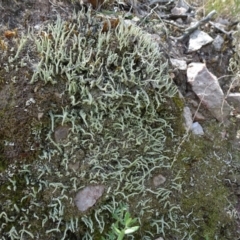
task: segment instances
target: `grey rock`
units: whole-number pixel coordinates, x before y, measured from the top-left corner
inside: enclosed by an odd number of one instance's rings
[[[180,18],[178,18],[177,20],[176,18],[176,22],[179,24],[183,24],[185,22]]]
[[[223,26],[228,26],[232,23],[229,21],[229,19],[224,18],[220,17],[217,19],[218,24],[221,24]]]
[[[87,210],[95,204],[99,198],[103,195],[105,186],[101,185],[98,185],[94,186],[88,186],[78,192],[75,198],[75,203],[79,210],[79,211],[83,212]]]
[[[178,0],[176,4],[176,7],[179,8],[184,8],[187,12],[189,9],[189,5],[186,1],[182,0]]]
[[[198,97],[200,99],[200,103],[205,106],[218,121],[225,122],[231,111],[231,107],[229,105],[226,101],[222,90],[219,84],[217,77],[210,72],[208,70],[205,64],[201,63],[192,63],[188,65],[187,74],[188,82],[192,85],[192,89]]]
[[[69,127],[65,126],[61,126],[57,128],[54,133],[54,137],[56,142],[58,143],[62,142],[67,139],[69,131]]]
[[[224,39],[219,35],[217,35],[212,44],[213,44],[213,46],[216,51],[220,51],[223,45],[224,41]]]
[[[180,70],[186,70],[187,69],[187,65],[186,61],[182,60],[175,59],[171,58],[170,60],[173,66],[174,67]]]
[[[227,99],[226,99],[228,103],[234,107],[237,112],[240,112],[240,93],[230,93],[227,97]]]
[[[213,38],[208,35],[208,34],[202,31],[198,30],[195,30],[190,36],[189,43],[188,52],[193,52],[198,50],[202,48],[201,47],[212,42],[213,40]]]
[[[205,120],[205,118],[200,112],[196,112],[195,111],[193,120],[196,121],[201,121]]]
[[[41,120],[44,114],[43,112],[39,112],[38,115],[38,120]]]
[[[192,119],[192,114],[189,108],[190,107],[184,107],[183,112],[183,116],[185,121],[185,125],[186,131],[190,130],[192,127],[193,120]]]
[[[30,98],[30,99],[26,101],[26,106],[30,106],[31,104],[35,104],[37,102],[32,98]]]
[[[198,108],[199,104],[200,103],[192,99],[190,99],[189,102],[189,104],[190,102],[192,106],[196,108]]]
[[[160,186],[162,184],[166,181],[166,178],[161,174],[159,174],[153,177],[153,185],[156,187]]]
[[[196,135],[203,135],[204,133],[202,126],[197,122],[194,122],[192,125],[192,133]]]
[[[182,7],[174,7],[171,11],[172,14],[177,15],[182,15],[186,14],[187,10],[186,8]]]

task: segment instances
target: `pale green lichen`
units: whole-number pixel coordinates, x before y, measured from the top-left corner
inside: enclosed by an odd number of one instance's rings
[[[151,40],[150,36],[134,25],[128,26],[121,20],[117,28],[103,33],[97,19],[89,10],[86,14],[82,12],[73,14],[72,19],[64,22],[59,16],[55,23],[51,23],[39,34],[33,33],[32,37],[39,55],[39,61],[30,83],[44,83],[43,89],[53,85],[58,89],[62,89],[62,104],[53,104],[48,112],[48,123],[40,130],[33,129],[34,137],[45,138],[39,156],[33,164],[19,166],[18,170],[9,175],[9,182],[0,187],[5,199],[13,193],[17,193],[1,206],[1,230],[4,239],[29,239],[33,238],[50,239],[71,239],[71,233],[81,239],[100,239],[108,236],[113,219],[112,214],[125,202],[134,218],[138,219],[141,228],[129,238],[148,240],[161,236],[167,239],[198,239],[197,230],[198,226],[204,226],[203,214],[195,204],[198,196],[205,203],[208,199],[199,187],[193,200],[183,194],[189,180],[186,168],[186,159],[192,162],[195,156],[204,161],[210,152],[200,154],[205,148],[201,141],[192,139],[193,144],[186,139],[180,147],[183,130],[182,117],[182,101],[176,95],[177,90],[168,76],[167,69],[168,64],[164,58],[158,45]],[[75,192],[90,184],[103,184],[106,188],[105,194],[97,204],[87,213],[78,212],[74,202]],[[63,142],[54,140],[54,133],[60,125],[70,128],[68,137]],[[212,229],[208,229],[203,232],[212,236],[220,221],[215,208],[210,214]],[[163,173],[168,180],[159,187],[154,187],[152,183],[153,175]],[[74,170],[69,165],[79,163],[79,167]],[[223,164],[219,161],[219,172]],[[225,190],[221,187],[221,193],[225,194]]]

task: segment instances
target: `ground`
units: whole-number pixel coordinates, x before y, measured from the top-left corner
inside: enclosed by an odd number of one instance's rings
[[[119,20],[111,21],[112,29],[102,29],[105,19],[94,11],[81,10],[80,5],[72,2],[28,1],[23,2],[2,0],[0,4],[1,17],[0,34],[0,201],[0,217],[2,222],[0,234],[3,239],[116,239],[112,235],[112,224],[116,222],[114,214],[126,208],[137,221],[138,230],[125,239],[155,239],[159,237],[166,239],[238,239],[240,235],[239,214],[239,165],[238,138],[236,134],[239,128],[239,119],[235,116],[230,117],[228,126],[224,126],[207,113],[207,120],[202,123],[205,132],[205,136],[197,136],[185,131],[182,114],[183,108],[188,101],[187,94],[190,90],[184,78],[184,73],[179,72],[173,83],[168,76],[171,70],[167,63],[166,52],[158,53],[155,43],[150,42],[146,30],[154,34],[156,30],[149,21],[141,28],[127,27]],[[75,197],[77,192],[89,185],[94,186],[103,185],[105,190],[103,195],[94,206],[85,212],[80,212],[75,205]],[[208,46],[202,50],[210,56],[206,60],[210,70],[219,77],[229,74],[228,69],[211,62],[211,57],[216,53]],[[230,42],[222,53],[226,57],[220,62],[226,66],[233,53]],[[220,83],[223,89],[228,90],[231,78],[225,78]],[[193,61],[202,61],[201,56],[192,54]],[[184,98],[179,97],[175,83],[181,90]],[[164,183],[155,183],[156,177],[165,179]],[[179,51],[183,51],[182,44]]]

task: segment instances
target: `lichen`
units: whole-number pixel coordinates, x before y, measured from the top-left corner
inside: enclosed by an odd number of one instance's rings
[[[224,172],[225,162],[221,159],[227,155],[205,140],[185,132],[182,117],[183,101],[177,95],[177,90],[168,75],[168,64],[161,52],[161,48],[155,43],[141,29],[134,25],[128,26],[121,20],[116,28],[103,33],[98,18],[90,11],[76,13],[66,22],[59,17],[39,32],[32,32],[28,39],[35,46],[28,49],[38,60],[33,73],[28,80],[33,85],[34,95],[39,109],[45,113],[44,118],[39,122],[32,120],[27,135],[40,145],[31,157],[31,161],[16,165],[8,165],[3,172],[5,179],[0,187],[2,201],[0,218],[2,222],[0,230],[3,239],[52,239],[69,239],[73,236],[83,239],[100,239],[108,236],[113,219],[112,214],[123,204],[127,206],[132,216],[138,219],[140,227],[138,231],[129,236],[136,239],[154,239],[161,236],[167,239],[194,239],[221,237],[222,229],[226,229],[231,220],[227,213],[228,204],[227,200],[228,192],[218,178]],[[100,185],[105,187],[105,193],[91,209],[82,214],[74,203],[74,199],[78,191],[89,185]],[[56,138],[56,131],[63,126],[69,131],[60,142]],[[153,178],[160,174],[167,180],[159,186],[154,186]],[[15,63],[23,48],[15,52],[10,60]],[[53,93],[44,95],[47,90]],[[224,237],[232,236],[227,232]]]

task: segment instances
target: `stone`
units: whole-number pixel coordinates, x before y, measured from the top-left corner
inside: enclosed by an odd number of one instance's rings
[[[183,112],[183,116],[184,118],[186,131],[187,131],[192,128],[192,124],[193,122],[192,118],[192,114],[189,108],[190,107],[184,107]]]
[[[188,3],[187,3],[183,0],[178,0],[176,3],[176,7],[179,8],[184,8],[187,12],[189,10],[189,6]]]
[[[222,28],[228,27],[231,23],[229,20],[230,19],[220,17],[217,19],[218,23],[216,24],[222,25]]]
[[[190,36],[188,50],[189,53],[192,52],[196,51],[200,49],[201,49],[201,47],[210,43],[213,41],[213,38],[211,37],[206,33],[202,31],[198,30],[195,30]]]
[[[216,51],[220,51],[223,45],[224,41],[224,39],[219,35],[217,35],[212,44],[213,44],[213,46]]]
[[[42,116],[43,118],[44,113],[43,112],[39,112],[38,115],[38,120],[41,120]]]
[[[153,177],[153,185],[156,187],[160,186],[162,184],[166,181],[166,178],[161,174],[159,174]]]
[[[57,128],[54,132],[54,136],[56,143],[58,143],[62,142],[67,139],[69,131],[69,127],[67,126],[61,126]]]
[[[205,117],[199,112],[195,112],[193,117],[195,118],[192,120],[197,121],[204,121],[205,119]]]
[[[78,208],[79,211],[84,212],[86,211],[96,203],[99,198],[103,195],[105,187],[102,185],[96,185],[94,186],[88,186],[78,192],[74,200],[75,200],[75,203]]]
[[[30,99],[26,101],[26,106],[30,106],[31,104],[35,104],[37,102],[32,98],[30,98]]]
[[[170,60],[173,66],[174,67],[180,70],[187,70],[187,65],[186,61],[182,60],[181,60],[170,58]]]
[[[179,19],[176,19],[176,22],[179,24],[184,24],[184,22],[181,18],[177,18]]]
[[[172,14],[177,15],[182,15],[186,14],[187,10],[186,8],[182,7],[174,7],[171,11]]]
[[[240,93],[230,93],[227,97],[227,99],[226,99],[229,104],[234,107],[237,112],[240,112]]]
[[[191,99],[190,98],[189,103],[191,103],[192,106],[196,108],[198,108],[199,104],[199,102],[195,100]]]
[[[217,77],[210,72],[208,70],[205,64],[201,63],[192,63],[188,65],[187,74],[188,81],[191,85],[193,90],[200,100],[200,104],[206,107],[217,120],[221,122],[227,122],[227,118],[231,112],[231,108],[227,102],[225,101],[225,97],[223,92],[219,84]]]
[[[194,122],[192,125],[192,133],[195,135],[203,135],[204,133],[202,126],[197,122]]]

